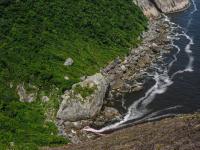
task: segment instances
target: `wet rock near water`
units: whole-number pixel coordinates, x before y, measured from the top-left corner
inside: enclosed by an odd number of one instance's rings
[[[115,121],[119,121],[122,116],[118,110],[114,108],[116,104],[114,103],[122,103],[122,100],[124,93],[133,92],[138,92],[143,90],[145,74],[148,68],[155,62],[159,60],[159,56],[165,53],[169,52],[171,41],[166,37],[170,34],[168,24],[163,20],[158,20],[150,23],[148,31],[142,34],[143,41],[140,46],[131,50],[129,55],[124,58],[124,60],[117,58],[112,62],[108,66],[101,70],[101,74],[98,78],[94,77],[81,77],[82,82],[78,83],[80,85],[84,87],[84,85],[98,85],[97,90],[94,95],[84,98],[79,94],[74,94],[74,88],[76,88],[77,84],[72,86],[72,90],[68,91],[62,96],[63,100],[60,106],[60,108],[57,114],[58,121],[58,125],[62,134],[64,134],[74,143],[79,143],[86,140],[90,139],[94,139],[99,136],[82,130],[82,129],[87,126],[97,127],[95,128],[101,127],[110,122]],[[123,112],[124,110],[127,108],[123,108]]]
[[[142,35],[143,39],[143,41],[140,46],[131,50],[130,54],[126,57],[124,61],[117,59],[114,61],[112,63],[102,70],[102,74],[103,74],[108,77],[110,83],[111,89],[111,91],[120,92],[124,93],[125,92],[129,92],[138,91],[143,89],[141,85],[139,86],[136,84],[132,84],[130,81],[138,80],[142,76],[136,74],[143,74],[149,67],[151,65],[156,61],[161,54],[166,53],[173,47],[169,46],[171,45],[171,40],[166,37],[170,34],[169,30],[170,31],[167,21],[166,23],[163,18],[159,20],[152,22],[150,22],[148,31],[143,33]]]

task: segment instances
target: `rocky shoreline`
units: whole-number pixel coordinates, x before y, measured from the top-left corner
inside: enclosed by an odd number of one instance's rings
[[[62,98],[62,102],[59,110],[57,116],[57,125],[61,135],[63,135],[67,138],[73,143],[80,143],[89,139],[95,139],[99,136],[93,133],[89,133],[83,129],[87,126],[98,128],[104,126],[108,123],[118,121],[122,118],[123,113],[119,112],[115,107],[116,101],[122,99],[124,93],[135,92],[143,90],[144,80],[144,76],[147,70],[154,64],[160,61],[162,64],[162,58],[163,54],[170,52],[172,48],[171,44],[171,40],[167,38],[171,31],[170,25],[161,14],[162,12],[167,13],[173,13],[179,11],[185,10],[190,6],[190,2],[188,0],[180,1],[185,5],[177,6],[179,0],[172,1],[173,1],[174,7],[164,12],[164,7],[166,3],[163,2],[159,5],[163,5],[163,6],[159,13],[159,20],[157,16],[153,16],[154,20],[149,21],[148,31],[144,32],[140,37],[142,43],[136,48],[130,49],[130,54],[123,59],[117,58],[107,66],[105,68],[101,69],[100,73],[88,77],[81,82],[74,85],[70,91],[66,91]],[[152,18],[146,11],[151,10],[153,6],[151,2],[146,0],[147,1],[137,1],[137,3],[143,10],[145,15]],[[76,93],[77,89],[81,89],[80,93]],[[148,3],[151,7],[144,4]],[[93,92],[87,95],[89,91]],[[157,3],[162,2],[158,0]],[[158,8],[153,10],[157,10]]]
[[[89,139],[94,139],[98,137],[98,135],[81,130],[86,126],[100,127],[111,121],[118,121],[122,116],[117,109],[114,108],[114,104],[117,99],[121,99],[122,95],[129,92],[135,92],[139,91],[143,89],[144,79],[144,74],[152,64],[156,63],[163,54],[169,52],[171,48],[171,41],[167,37],[170,33],[170,26],[163,17],[162,19],[155,20],[149,23],[148,31],[143,33],[141,36],[142,42],[139,47],[130,50],[130,54],[123,59],[117,58],[112,62],[108,66],[101,70],[101,80],[103,84],[99,83],[95,80],[88,82],[90,84],[97,83],[96,85],[100,86],[94,94],[95,95],[87,97],[87,101],[86,103],[81,103],[79,101],[69,100],[75,98],[70,98],[69,93],[74,93],[73,87],[71,91],[66,91],[63,96],[63,101],[58,112],[58,119],[57,124],[61,134],[65,136],[70,139],[72,143],[79,143],[85,141]],[[102,93],[104,98],[93,102],[96,103],[103,100],[103,103],[102,103],[96,107],[89,105],[92,103],[87,103],[89,100],[90,102],[96,98],[93,97],[100,97],[96,94]],[[101,109],[101,110],[84,117],[82,116],[85,112],[85,108],[89,110],[92,109],[96,110]],[[63,116],[68,116],[77,115],[76,116],[82,112],[80,116],[84,118],[84,120],[62,117]],[[99,75],[97,74],[86,79],[86,81]],[[105,85],[108,88],[106,95],[105,90],[102,92],[102,88],[105,89]],[[77,84],[81,84],[85,83],[85,79],[84,81]],[[70,106],[70,111],[67,110],[68,106]],[[80,97],[80,95],[77,96]]]

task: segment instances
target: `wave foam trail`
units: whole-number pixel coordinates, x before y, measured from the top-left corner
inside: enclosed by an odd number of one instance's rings
[[[166,66],[153,64],[152,68],[156,71],[152,73],[147,73],[148,77],[153,77],[155,84],[146,92],[144,96],[135,101],[128,109],[127,113],[123,118],[122,120],[116,123],[109,125],[98,130],[91,128],[87,128],[86,131],[94,132],[96,133],[100,133],[122,127],[124,127],[128,121],[134,120],[138,119],[138,121],[147,120],[152,120],[164,116],[162,115],[158,116],[161,112],[166,110],[167,109],[162,110],[159,112],[150,113],[151,111],[147,109],[147,106],[155,99],[156,95],[162,94],[166,92],[169,86],[173,84],[173,80],[176,75],[179,74],[186,72],[192,72],[193,70],[193,65],[194,57],[192,56],[192,52],[191,47],[194,43],[192,38],[184,31],[183,32],[183,28],[176,24],[170,21],[168,17],[164,15],[164,18],[165,22],[169,23],[172,28],[171,29],[171,34],[168,38],[172,39],[171,40],[171,45],[177,50],[175,54],[172,56],[173,60]],[[181,50],[179,46],[175,44],[175,40],[179,40],[180,37],[186,38],[189,42],[188,43],[185,47],[185,51],[184,52],[188,55],[189,61],[184,70],[179,70],[171,75],[171,78],[169,75],[169,71],[173,65],[174,63],[178,61],[177,55],[181,52]],[[191,12],[191,14],[195,13],[197,10],[195,3],[194,4],[194,11]],[[168,108],[169,109],[174,109],[180,107],[178,106],[174,106],[176,107]],[[177,32],[177,29],[181,29],[180,33]],[[124,99],[123,102],[124,104]]]
[[[187,65],[184,70],[180,70],[176,72],[172,75],[171,79],[173,79],[176,75],[181,74],[185,72],[193,72],[194,70],[193,71],[193,66],[194,58],[192,54],[191,46],[194,45],[193,38],[192,38],[183,31],[183,34],[180,35],[183,36],[188,40],[189,40],[189,42],[186,46],[185,49],[185,53],[188,55],[189,61]]]
[[[194,8],[192,12],[190,14],[192,15],[196,12],[198,11],[197,6],[194,0],[192,0],[192,3]]]
[[[198,11],[197,6],[194,0],[191,0],[193,7],[193,11],[190,12],[189,16],[190,18],[188,22],[186,27],[188,28],[191,24],[193,19],[191,16],[196,12]]]

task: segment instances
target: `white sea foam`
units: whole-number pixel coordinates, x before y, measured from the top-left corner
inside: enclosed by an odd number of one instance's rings
[[[145,94],[144,96],[134,102],[128,109],[128,111],[121,121],[118,122],[110,125],[98,130],[90,128],[87,128],[87,131],[99,133],[115,129],[122,127],[126,125],[125,123],[132,120],[137,119],[140,121],[157,119],[161,117],[167,116],[172,114],[158,115],[165,111],[175,109],[182,106],[176,106],[165,109],[157,112],[151,113],[150,112],[151,111],[147,109],[147,107],[154,99],[158,94],[162,94],[166,92],[169,86],[173,84],[173,78],[177,75],[186,72],[192,72],[193,70],[193,65],[194,57],[192,56],[192,52],[191,47],[194,43],[192,38],[178,25],[170,21],[170,20],[167,16],[163,16],[165,17],[165,21],[169,23],[171,25],[172,29],[172,35],[167,38],[170,38],[172,42],[172,46],[177,50],[175,54],[173,55],[173,59],[169,64],[168,66],[163,68],[163,66],[156,65],[152,66],[158,71],[156,71],[151,74],[147,73],[149,76],[153,76],[155,83]],[[185,38],[189,41],[185,48],[184,52],[188,55],[189,61],[184,70],[179,70],[176,72],[170,77],[168,73],[171,68],[175,62],[177,62],[178,58],[177,57],[178,55],[181,51],[180,47],[173,42],[176,40],[180,40],[178,39],[182,37]],[[196,3],[192,0],[194,8],[194,9],[190,14],[190,15],[194,14],[197,10]],[[182,29],[181,33],[177,33],[176,30],[178,29]],[[190,27],[191,22],[188,22],[188,23]]]
[[[188,29],[191,24],[193,20],[192,15],[196,12],[198,11],[197,6],[195,2],[195,0],[191,0],[193,6],[193,10],[190,12],[189,16],[190,20],[189,18],[186,28]]]
[[[171,77],[172,80],[176,75],[181,74],[185,72],[192,72],[194,71],[193,68],[194,56],[193,58],[191,47],[194,43],[192,38],[183,31],[183,34],[180,34],[180,36],[184,36],[188,41],[189,39],[189,43],[186,45],[185,49],[185,53],[188,55],[189,61],[187,65],[184,70],[180,70],[174,73]]]

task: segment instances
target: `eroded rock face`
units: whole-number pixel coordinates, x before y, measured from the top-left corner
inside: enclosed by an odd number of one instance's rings
[[[160,16],[160,13],[169,13],[179,11],[189,6],[190,2],[190,0],[134,0],[134,3],[140,7],[143,11],[143,12],[148,18],[152,19],[156,18]]]
[[[154,0],[155,3],[160,10],[164,13],[168,13],[177,11],[182,10],[182,9],[187,7],[188,6],[189,6],[190,1],[188,0]]]
[[[85,80],[82,82],[75,84],[70,91],[64,92],[66,93],[62,96],[63,100],[57,113],[57,118],[62,120],[65,121],[77,121],[91,118],[98,114],[102,107],[104,98],[108,87],[108,83],[105,77],[99,73],[96,74],[92,76],[90,76]],[[84,97],[80,94],[76,92],[75,91],[75,90],[77,86],[80,86],[84,88],[89,87],[94,88],[94,90],[92,94],[85,97]]]
[[[134,3],[140,7],[143,11],[144,15],[148,17],[149,18],[156,18],[160,16],[160,13],[156,8],[153,3],[149,0],[134,0]]]

